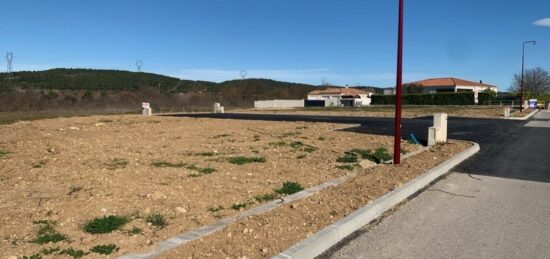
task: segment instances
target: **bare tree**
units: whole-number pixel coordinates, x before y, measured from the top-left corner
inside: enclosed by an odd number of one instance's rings
[[[542,68],[538,67],[537,68],[531,69],[525,71],[524,80],[524,91],[526,95],[533,95],[537,96],[541,94],[550,92],[550,74]],[[521,75],[515,74],[509,91],[519,93],[521,85]]]

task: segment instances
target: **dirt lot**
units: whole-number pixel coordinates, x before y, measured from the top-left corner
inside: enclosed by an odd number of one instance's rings
[[[243,219],[223,230],[165,253],[161,258],[268,258],[279,253],[327,226],[333,223],[388,192],[403,184],[468,147],[469,144],[462,142],[449,142],[448,144],[436,146],[429,151],[420,154],[404,161],[401,166],[381,165],[371,170],[360,172],[359,176],[341,185],[324,190],[314,196],[285,205],[268,213]]]
[[[392,137],[360,134],[336,130],[350,125],[315,123],[291,123],[180,118],[128,116],[96,116],[39,120],[0,126],[0,221],[0,257],[31,255],[38,253],[76,255],[89,252],[92,247],[117,245],[112,256],[147,249],[165,239],[234,214],[245,204],[249,208],[257,205],[256,196],[271,193],[285,182],[296,182],[307,188],[349,173],[345,168],[337,168],[336,160],[352,148],[373,149],[383,147],[391,154]],[[336,215],[342,215],[397,183],[381,178],[364,178],[374,192],[338,210]],[[91,234],[91,220],[108,215],[123,216],[120,229],[102,234]],[[435,159],[404,166],[405,170],[398,170],[391,166],[382,166],[389,172],[411,172],[404,176],[394,175],[400,182],[443,159],[434,153]],[[289,239],[269,251],[276,251],[295,239]],[[404,148],[410,152],[419,147],[405,143]],[[318,227],[329,219],[308,222]],[[326,195],[319,198],[328,204],[343,200],[325,201]],[[41,242],[41,237],[57,242]],[[361,172],[360,168],[352,167],[353,172]],[[308,220],[316,214],[299,219]],[[308,228],[306,232],[311,233],[315,228]],[[100,256],[92,252],[89,257]]]
[[[449,116],[485,118],[504,118],[504,107],[486,106],[409,106],[403,106],[402,116],[405,118],[410,118],[424,116],[431,116],[435,113],[448,113]],[[376,117],[395,117],[395,111],[393,106],[369,106],[371,107],[351,108],[308,108],[286,109],[259,109],[237,110],[237,112],[275,113],[282,114],[300,114],[323,115],[355,116]]]

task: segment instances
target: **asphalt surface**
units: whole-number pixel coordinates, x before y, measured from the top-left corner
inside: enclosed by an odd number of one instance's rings
[[[550,112],[540,112],[528,121],[514,121],[485,119],[449,118],[449,138],[473,141],[480,144],[480,152],[454,169],[448,177],[436,183],[377,224],[363,228],[323,254],[320,258],[550,258]],[[393,135],[393,119],[383,118],[285,115],[233,114],[194,114],[179,116],[278,121],[307,121],[362,124],[345,130],[372,134]],[[430,117],[403,120],[403,138],[412,133],[425,141],[428,128],[434,120]]]

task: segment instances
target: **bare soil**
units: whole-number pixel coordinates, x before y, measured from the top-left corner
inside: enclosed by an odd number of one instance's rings
[[[243,219],[221,231],[166,252],[161,258],[268,258],[281,252],[318,231],[371,202],[377,198],[416,177],[470,146],[470,144],[463,142],[450,142],[443,145],[437,145],[429,151],[425,152],[406,160],[400,166],[382,165],[369,170],[360,172],[359,176],[339,186],[328,188],[313,196],[285,205],[263,215],[253,216]]]
[[[236,112],[250,113],[287,114],[329,115],[344,116],[384,117],[395,117],[395,110],[393,106],[369,106],[371,107],[349,108],[307,108],[285,109],[259,109],[237,110]],[[486,118],[504,118],[504,107],[496,106],[403,106],[402,115],[405,118],[410,118],[426,116],[431,116],[435,113],[446,113],[450,116],[463,117]]]
[[[259,205],[253,197],[272,192],[286,181],[296,181],[306,188],[351,172],[336,168],[336,159],[352,148],[373,149],[383,147],[392,153],[392,137],[361,134],[337,130],[353,126],[321,123],[246,121],[160,117],[125,116],[98,116],[63,118],[20,122],[0,127],[0,257],[33,255],[46,248],[72,248],[88,251],[92,246],[114,244],[120,249],[113,256],[149,249],[158,242],[204,225],[213,223],[238,211],[231,208],[234,204],[245,203],[250,207]],[[378,178],[361,178],[374,190],[380,190],[359,200],[367,200],[412,176],[399,176],[399,172],[418,167],[417,173],[442,160],[436,151],[431,159],[400,167],[384,166],[379,169],[394,173],[385,176],[381,172]],[[89,234],[82,229],[89,220],[107,215],[127,216],[130,221],[119,230],[105,234]],[[41,245],[31,242],[36,238],[39,225],[32,222],[48,220],[55,230],[67,236],[69,241]],[[328,222],[316,212],[307,216],[292,209],[289,215],[295,215],[311,226],[302,234],[311,233]],[[301,229],[286,217],[273,221],[267,216],[260,219],[267,234],[271,225],[275,234],[288,221],[286,228]],[[266,162],[240,165],[229,163],[227,159],[238,156],[265,158]],[[165,228],[157,228],[146,222],[148,216],[157,213],[165,217],[168,224]],[[303,235],[292,236],[270,248],[270,254],[283,248]],[[349,200],[350,204],[336,210],[338,215],[344,215],[362,203]],[[326,195],[321,195],[324,204],[341,203],[340,198],[325,202]],[[415,151],[419,146],[405,143],[404,148],[409,151]],[[138,234],[129,233],[135,227],[143,232]],[[229,231],[243,231],[235,228],[242,225],[230,226]],[[312,201],[304,201],[300,207]],[[448,147],[462,146],[455,144]]]

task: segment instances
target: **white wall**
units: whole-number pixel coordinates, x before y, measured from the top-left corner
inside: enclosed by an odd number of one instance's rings
[[[302,99],[298,100],[269,100],[255,101],[254,104],[254,108],[295,108],[304,107],[304,101],[305,100]]]

